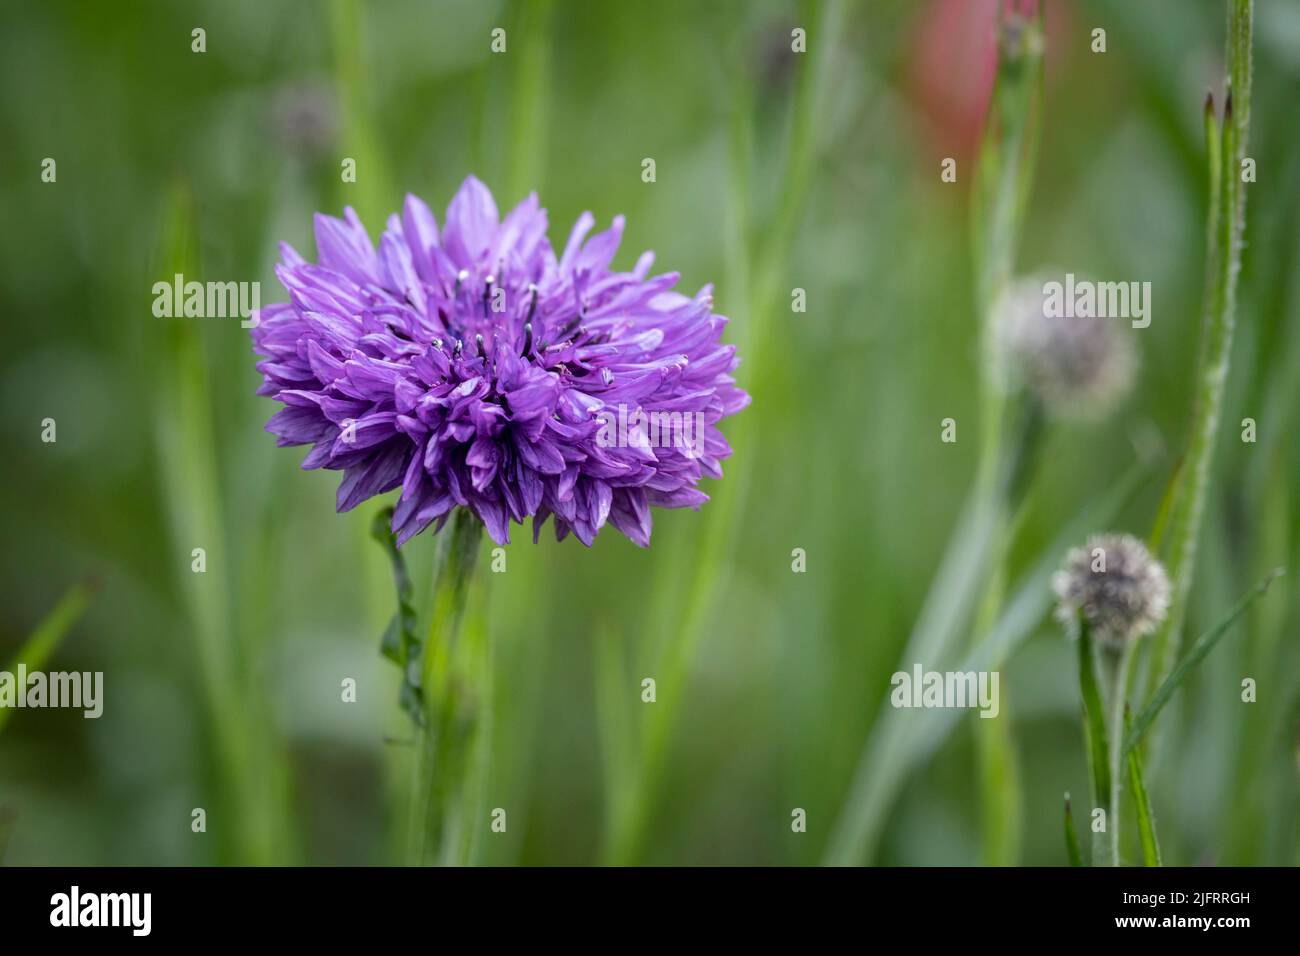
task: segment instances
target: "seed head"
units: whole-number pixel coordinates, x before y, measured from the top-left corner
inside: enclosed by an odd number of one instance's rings
[[[991,359],[995,377],[1008,392],[1024,387],[1041,400],[1050,412],[1062,418],[1096,420],[1108,414],[1131,388],[1136,363],[1131,343],[1122,325],[1113,319],[1051,315],[1045,307],[1044,282],[1038,278],[1025,278],[1013,283],[995,310]]]
[[[1053,587],[1058,599],[1057,616],[1072,637],[1077,635],[1079,615],[1084,617],[1092,637],[1113,648],[1120,648],[1155,630],[1165,620],[1170,600],[1170,585],[1164,568],[1149,552],[1143,543],[1131,535],[1111,533],[1091,536],[1084,547],[1070,551],[1061,570],[1054,576]]]

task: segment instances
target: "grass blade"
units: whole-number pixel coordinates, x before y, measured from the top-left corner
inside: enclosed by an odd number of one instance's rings
[[[825,97],[831,84],[829,65],[835,47],[828,43],[811,56],[797,79],[791,129],[785,157],[781,201],[770,222],[762,231],[766,244],[752,252],[756,269],[742,262],[743,273],[757,276],[749,301],[750,322],[738,345],[746,351],[751,395],[760,396],[771,373],[770,356],[774,355],[769,328],[796,227],[804,209],[802,200],[811,182],[818,153],[816,120],[823,115]],[[732,469],[728,493],[713,500],[691,557],[692,571],[684,612],[654,666],[661,687],[685,687],[717,595],[724,591],[736,526],[749,487],[756,444],[754,416],[740,416],[728,435],[733,449],[747,449],[747,456]],[[605,861],[627,866],[641,860],[679,715],[677,708],[666,703],[657,706],[647,715],[636,779],[630,786],[634,805],[625,818],[627,822],[606,842]],[[809,5],[808,35],[840,36],[847,6],[839,0]],[[740,250],[748,251],[749,210],[732,211],[732,273]],[[749,144],[748,117],[735,117],[731,133],[734,146]],[[732,151],[737,174],[745,177],[748,158]],[[747,206],[751,197],[731,194]],[[679,584],[665,578],[675,589]]]
[[[338,182],[342,202],[354,206],[361,219],[372,228],[382,222],[396,194],[392,188],[387,157],[375,128],[364,48],[365,14],[360,0],[334,0],[328,13],[336,84],[342,119],[342,143],[347,156],[355,160],[357,172],[355,182]]]
[[[292,836],[278,735],[256,670],[248,665],[255,655],[231,622],[230,554],[226,539],[226,511],[212,397],[212,359],[207,347],[208,331],[188,319],[173,319],[160,327],[156,357],[156,465],[170,532],[176,585],[192,627],[201,683],[203,713],[212,733],[215,766],[223,796],[244,824],[223,836],[218,858],[265,866],[280,858]],[[200,275],[197,205],[188,185],[176,180],[168,193],[158,256],[160,275]],[[203,573],[193,572],[189,557],[197,546],[207,551],[208,565]],[[230,706],[229,687],[245,688],[240,707]]]
[[[20,664],[29,671],[42,669],[62,640],[83,614],[96,588],[90,583],[84,581],[72,587],[38,625],[24,643],[8,668],[9,673],[16,673]],[[0,708],[0,731],[2,731],[14,712],[14,708]]]
[[[1158,867],[1162,865],[1157,837],[1148,795],[1144,783],[1139,752],[1135,749],[1128,751],[1128,772],[1137,812],[1138,827],[1144,862],[1147,867]],[[1125,723],[1126,735],[1131,727],[1131,712],[1125,707]]]
[[[1173,471],[1166,485],[1149,538],[1149,545],[1153,554],[1161,554],[1170,518],[1176,507],[1182,485],[1183,469],[1184,460],[1180,459],[1175,463]]]
[[[1064,829],[1067,852],[1069,862],[1072,867],[1079,867],[1083,866],[1081,850],[1076,831],[1074,826],[1071,807],[1070,796],[1066,792],[1064,800]]]
[[[1191,430],[1176,500],[1167,519],[1170,552],[1167,567],[1173,586],[1173,597],[1168,622],[1153,638],[1148,690],[1169,675],[1180,648],[1184,620],[1195,567],[1198,540],[1211,481],[1214,452],[1230,365],[1245,219],[1245,194],[1238,172],[1248,144],[1251,91],[1251,50],[1253,23],[1253,0],[1230,0],[1227,49],[1228,87],[1221,126],[1214,123],[1211,100],[1207,100],[1206,141],[1209,166],[1209,217],[1207,233],[1207,270],[1202,341],[1197,373]]]
[[[957,722],[961,712],[956,709],[936,709],[905,713],[886,706],[874,725],[860,757],[847,798],[824,851],[823,862],[828,865],[855,865],[872,856],[893,804],[908,777],[940,746]],[[1132,497],[1147,469],[1139,462],[1118,481],[1106,497],[1085,507],[1063,530],[1022,578],[987,637],[954,668],[936,664],[937,669],[977,671],[993,669],[1026,639],[1047,613],[1050,602],[1050,580],[1063,553],[1090,529],[1107,524]],[[933,644],[930,639],[919,637],[921,622],[909,643],[909,651]],[[946,653],[914,657],[903,660],[950,660]],[[932,593],[943,589],[937,583]],[[943,559],[947,568],[950,555]],[[923,619],[933,608],[925,609]]]
[[[1041,9],[1029,21],[1007,9],[998,13],[998,59],[994,88],[979,152],[976,188],[972,195],[972,258],[984,338],[991,341],[996,309],[1013,272],[1023,219],[1033,184],[1041,122],[1043,50]],[[1008,548],[1014,536],[1009,522],[1033,474],[1030,436],[1035,433],[1036,414],[1025,417],[1025,429],[1007,428],[1008,410],[1005,397],[990,375],[984,375],[980,396],[980,446],[977,484],[993,513],[993,539],[1005,542],[994,549],[974,633],[980,640],[994,622],[1000,607]],[[977,725],[975,750],[985,864],[1014,865],[1020,855],[1020,786],[1010,713],[999,722]]]
[[[1131,751],[1136,745],[1180,685],[1209,653],[1218,641],[1255,600],[1265,593],[1273,581],[1283,573],[1281,569],[1277,569],[1257,585],[1236,604],[1221,621],[1200,637],[1163,682],[1139,715],[1126,735],[1124,743],[1125,751]]]
[[[522,36],[522,46],[515,69],[511,105],[513,147],[510,151],[508,182],[510,200],[514,201],[541,187],[546,155],[545,149],[550,99],[551,24],[554,12],[554,0],[539,0],[520,6],[518,31]]]

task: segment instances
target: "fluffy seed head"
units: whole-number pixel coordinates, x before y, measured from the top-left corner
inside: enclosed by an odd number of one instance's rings
[[[1165,619],[1170,601],[1170,585],[1164,568],[1149,552],[1143,543],[1131,535],[1111,533],[1091,536],[1084,547],[1070,550],[1061,570],[1054,575],[1053,588],[1058,598],[1057,617],[1072,636],[1077,636],[1078,618],[1081,613],[1094,639],[1117,649],[1154,631]]]
[[[696,487],[702,476],[721,478],[720,463],[731,451],[716,425],[750,401],[730,375],[739,363],[733,347],[719,341],[726,319],[713,312],[710,286],[691,297],[673,291],[678,274],[649,275],[654,255],[644,253],[630,273],[610,269],[624,229],[622,216],[606,231],[587,238],[595,219],[584,212],[558,258],[547,239],[547,214],[532,194],[501,219],[489,189],[470,176],[452,201],[440,229],[427,205],[408,195],[401,215],[392,215],[377,250],[352,208],[343,219],[316,216],[317,264],[284,245],[277,273],[291,301],[266,307],[252,333],[264,382],[259,392],[285,405],[266,425],[282,445],[312,445],[302,467],[343,470],[336,506],[342,512],[375,495],[401,488],[391,524],[400,544],[431,524],[439,529],[455,506],[474,511],[496,543],[508,543],[510,524],[532,517],[534,534],[553,515],[558,539],[572,532],[588,546],[607,522],[644,547],[650,542],[651,506],[698,508],[708,497]],[[675,429],[668,439],[645,421],[670,421]]]
[[[991,359],[996,377],[1008,392],[1023,387],[1040,399],[1050,412],[1063,418],[1094,420],[1106,416],[1127,393],[1131,385],[1136,363],[1132,345],[1123,325],[1115,319],[1053,316],[1045,308],[1044,279],[1027,277],[1012,284],[995,309]]]

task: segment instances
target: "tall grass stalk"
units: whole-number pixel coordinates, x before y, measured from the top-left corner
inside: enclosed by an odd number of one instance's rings
[[[158,333],[164,352],[158,356],[156,418],[159,480],[170,521],[173,545],[167,562],[175,568],[177,586],[184,598],[197,646],[203,697],[216,758],[216,777],[225,796],[222,810],[239,823],[219,831],[232,834],[229,851],[238,862],[259,865],[283,862],[281,849],[290,829],[283,789],[276,784],[282,765],[266,696],[260,692],[256,666],[231,628],[228,612],[231,596],[228,571],[232,553],[227,544],[203,334],[205,330],[189,319],[162,319],[171,325]],[[169,195],[159,266],[161,275],[199,276],[198,235],[192,198],[185,187],[177,183]],[[205,571],[192,570],[193,550],[204,549]],[[230,707],[231,691],[238,691],[240,704]]]
[[[394,198],[388,164],[372,119],[374,112],[370,99],[364,56],[364,17],[359,0],[333,0],[330,9],[330,23],[335,69],[335,80],[340,109],[344,154],[356,161],[356,182],[340,182],[341,198],[356,209],[362,221],[373,225],[383,223]]]
[[[1214,119],[1212,99],[1207,99],[1206,130],[1209,189],[1204,320],[1190,435],[1169,520],[1168,569],[1173,585],[1170,617],[1153,642],[1148,677],[1148,695],[1168,675],[1178,658],[1190,590],[1194,574],[1198,539],[1211,482],[1214,447],[1220,421],[1232,347],[1245,215],[1245,191],[1240,170],[1248,145],[1251,95],[1253,0],[1229,0],[1227,50],[1228,88],[1221,125]]]
[[[335,93],[338,100],[340,153],[356,162],[356,182],[345,182],[335,173],[335,196],[321,197],[330,206],[352,205],[370,230],[380,229],[397,201],[388,156],[374,122],[374,109],[365,54],[365,15],[362,0],[331,0],[328,10]],[[386,770],[385,791],[390,808],[390,845],[399,848],[405,845],[408,860],[413,858],[411,847],[416,817],[410,812],[420,798],[420,783],[423,761],[419,748],[390,747]],[[391,605],[389,576],[370,540],[370,530],[365,522],[354,522],[357,545],[354,552],[361,571],[363,602],[361,614],[367,639],[380,627]]]
[[[340,175],[336,180],[337,196],[323,197],[328,205],[354,207],[362,221],[372,230],[380,229],[397,198],[392,188],[389,165],[382,142],[375,129],[364,52],[365,25],[361,0],[332,0],[329,15],[336,95],[339,103],[341,153],[356,162],[355,182],[344,181]],[[366,521],[353,521],[357,544],[356,553],[362,572],[366,622],[371,627],[379,627],[388,604],[388,577],[382,561],[370,543],[370,528]]]
[[[972,631],[976,647],[996,621],[1001,607],[1014,516],[1023,486],[1013,475],[1022,460],[1033,455],[1024,444],[1037,439],[1037,428],[1007,430],[1009,408],[990,367],[998,310],[1011,283],[1024,215],[1031,190],[1041,123],[1044,33],[1042,9],[1028,23],[1013,13],[1001,13],[997,74],[979,155],[976,189],[973,194],[973,248],[983,353],[980,402],[981,422],[976,491],[991,512],[991,552],[985,558],[990,569]],[[1020,787],[1011,713],[1005,703],[998,719],[977,722],[974,730],[984,863],[1010,866],[1019,860]],[[1036,424],[1036,409],[1027,412],[1023,422]]]
[[[810,44],[796,83],[790,129],[782,166],[784,187],[779,205],[763,231],[764,243],[753,242],[753,216],[749,189],[740,188],[751,179],[754,99],[744,70],[737,71],[729,118],[730,189],[728,196],[728,293],[737,308],[748,306],[748,314],[736,313],[739,347],[747,365],[741,379],[761,402],[772,348],[769,328],[785,276],[788,257],[814,170],[818,143],[816,121],[825,107],[835,40],[842,34],[845,14],[844,0],[808,3],[803,18]],[[670,631],[653,670],[658,686],[669,691],[647,712],[641,733],[638,761],[630,765],[633,780],[619,787],[630,803],[616,815],[604,853],[608,862],[628,865],[641,859],[648,825],[657,806],[673,732],[680,717],[691,665],[697,654],[716,595],[725,589],[729,560],[735,545],[737,518],[743,507],[757,450],[755,413],[736,416],[728,438],[740,454],[729,466],[727,487],[707,505],[700,537],[693,551],[683,615]]]
[[[534,0],[519,7],[519,25],[515,33],[521,37],[511,94],[512,139],[507,180],[511,202],[521,198],[531,190],[541,190],[545,164],[550,98],[551,25],[554,13],[554,0]]]
[[[978,645],[960,659],[953,656],[960,624],[966,620],[974,595],[978,563],[975,559],[988,545],[988,517],[967,511],[949,545],[909,640],[905,661],[934,661],[933,668],[965,672],[991,669],[1011,654],[1042,621],[1050,606],[1050,580],[1062,553],[1091,530],[1110,522],[1133,498],[1147,472],[1145,463],[1136,463],[1101,498],[1087,504],[1068,522],[1011,591],[997,622]],[[873,858],[895,801],[911,774],[924,764],[957,725],[958,709],[906,711],[883,706],[858,760],[848,795],[827,841],[822,863],[839,866],[856,865]]]
[[[476,614],[470,624],[482,624],[485,701],[481,710],[484,720],[478,731],[477,754],[467,790],[471,797],[467,816],[475,821],[474,840],[462,845],[468,862],[478,863],[485,855],[478,835],[484,833],[487,788],[510,794],[512,813],[522,818],[536,757],[537,711],[545,679],[544,663],[549,649],[531,626],[546,604],[539,585],[546,572],[538,550],[513,561],[507,582],[492,575],[496,593],[502,596],[488,623]],[[510,201],[518,200],[532,190],[544,195],[551,124],[553,27],[556,9],[553,0],[536,0],[518,7],[519,26],[511,35],[520,37],[511,90],[511,139],[507,181]],[[472,608],[486,608],[488,603],[471,594]],[[505,693],[495,694],[497,681],[510,681]],[[517,851],[519,841],[506,846]]]
[[[1273,370],[1261,399],[1264,410],[1258,419],[1274,423],[1249,459],[1244,478],[1244,499],[1257,502],[1258,514],[1269,516],[1253,532],[1258,545],[1250,576],[1259,580],[1270,567],[1284,566],[1293,569],[1300,565],[1292,547],[1300,547],[1299,527],[1286,462],[1285,447],[1300,400],[1300,308],[1295,308],[1296,290],[1300,290],[1300,243],[1296,243],[1289,213],[1280,212],[1275,222],[1287,222],[1275,229],[1271,248],[1289,248],[1274,272],[1272,310],[1289,348],[1273,357]],[[1284,756],[1294,702],[1284,695],[1268,695],[1249,708],[1238,731],[1239,744],[1233,774],[1233,798],[1225,808],[1224,819],[1231,833],[1223,861],[1257,860],[1277,864],[1292,861],[1278,855],[1278,842],[1269,832],[1290,815],[1294,788],[1290,783],[1290,762]],[[1291,666],[1288,620],[1300,591],[1294,584],[1292,601],[1278,600],[1254,608],[1249,627],[1254,637],[1246,664],[1249,673],[1285,674]],[[1280,210],[1294,210],[1300,189],[1300,152],[1296,152],[1292,165],[1290,196],[1283,198]],[[1238,812],[1243,805],[1253,812]]]

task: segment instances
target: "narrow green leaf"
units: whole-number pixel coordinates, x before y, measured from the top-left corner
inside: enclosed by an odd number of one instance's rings
[[[1138,827],[1145,866],[1158,867],[1162,865],[1148,794],[1144,783],[1139,752],[1135,749],[1128,751],[1128,769],[1131,789],[1134,796],[1138,821]],[[1126,705],[1124,721],[1126,735],[1130,731],[1132,723],[1130,710]]]
[[[806,57],[796,80],[793,111],[781,177],[783,186],[777,208],[757,234],[764,239],[742,268],[754,276],[753,288],[741,292],[749,301],[747,332],[740,332],[753,394],[759,395],[774,372],[772,322],[800,217],[806,211],[803,199],[815,176],[819,147],[819,120],[825,116],[825,99],[835,83],[830,67],[836,44],[827,42]],[[732,472],[727,493],[717,496],[709,515],[694,539],[684,613],[673,625],[655,666],[661,686],[685,686],[718,594],[724,592],[735,528],[751,477],[743,465]],[[658,800],[673,734],[678,726],[679,710],[671,704],[658,704],[646,716],[633,809],[627,814],[627,826],[608,842],[604,861],[616,865],[635,863],[640,858],[649,834],[648,822]],[[804,22],[810,36],[840,37],[846,33],[844,25],[848,4],[842,0],[809,4]],[[754,461],[755,437],[748,432],[756,419],[742,416],[727,435],[732,446],[749,448],[748,461]],[[729,245],[748,234],[749,210],[727,210],[739,219],[728,224]],[[737,147],[749,142],[743,126],[753,120],[737,118],[731,141]],[[681,582],[667,575],[660,580],[677,592]],[[738,256],[733,244],[728,256],[731,271]],[[747,163],[747,158],[734,153],[735,166]],[[744,290],[747,284],[732,282],[731,288]]]
[[[1151,534],[1148,539],[1152,553],[1160,554],[1169,523],[1177,505],[1184,475],[1184,459],[1180,458],[1175,464],[1163,493]]]
[[[158,321],[150,356],[157,479],[170,533],[170,567],[190,623],[188,629],[196,651],[203,713],[211,734],[215,777],[242,826],[222,828],[216,840],[221,860],[262,866],[285,859],[293,834],[280,733],[269,709],[272,696],[262,684],[260,661],[263,648],[253,645],[251,635],[232,624],[232,610],[243,595],[232,583],[231,569],[240,561],[240,538],[230,537],[226,494],[223,490],[226,444],[218,433],[214,399],[221,391],[214,383],[221,365],[218,327],[179,317]],[[186,181],[177,178],[168,188],[154,266],[154,276],[199,276],[202,272],[198,201]],[[204,574],[192,573],[190,559],[194,547],[204,547],[209,560]],[[230,707],[231,687],[242,687],[241,706]]]
[[[1209,653],[1218,641],[1255,600],[1265,593],[1273,581],[1282,574],[1283,570],[1279,568],[1269,575],[1242,598],[1221,621],[1200,637],[1160,686],[1136,719],[1125,737],[1124,748],[1126,752],[1132,750],[1180,685]]]
[[[1083,864],[1081,850],[1073,822],[1070,797],[1066,792],[1064,800],[1064,828],[1067,853],[1070,865],[1074,867],[1081,867]]]
[[[393,662],[400,665],[402,656],[401,643],[402,634],[400,624],[400,613],[395,613],[389,622],[382,636],[380,647],[382,655]]]
[[[94,591],[94,586],[86,581],[73,586],[37,626],[21,647],[7,670],[11,673],[15,673],[20,665],[31,671],[42,669],[62,640],[84,612]],[[0,708],[0,732],[14,713],[13,708]]]
[[[1084,709],[1084,724],[1086,747],[1089,759],[1093,806],[1103,806],[1109,799],[1111,781],[1102,701],[1096,677],[1092,639],[1086,620],[1080,615],[1080,633],[1077,643],[1080,686]]]
[[[390,530],[393,508],[387,507],[376,513],[371,526],[371,535],[384,549],[392,565],[398,608],[388,625],[381,639],[380,649],[383,656],[394,662],[402,670],[403,680],[399,695],[400,705],[418,725],[423,717],[422,694],[413,663],[419,660],[421,641],[417,627],[418,619],[413,602],[413,587],[405,561]]]
[[[992,630],[956,666],[950,665],[953,635],[964,614],[948,608],[939,612],[937,605],[948,605],[952,599],[944,590],[960,588],[954,579],[960,579],[967,570],[961,558],[967,553],[971,562],[983,561],[985,554],[968,524],[973,516],[967,513],[949,545],[901,661],[936,660],[938,668],[964,672],[996,669],[1042,622],[1050,609],[1050,582],[1064,552],[1091,529],[1107,524],[1133,497],[1146,474],[1146,463],[1137,461],[1098,501],[1091,502],[1072,518],[1017,583]],[[857,865],[873,855],[896,798],[910,774],[926,762],[958,723],[959,708],[931,709],[901,717],[903,711],[884,706],[863,748],[848,794],[824,850],[823,864],[835,866]]]

